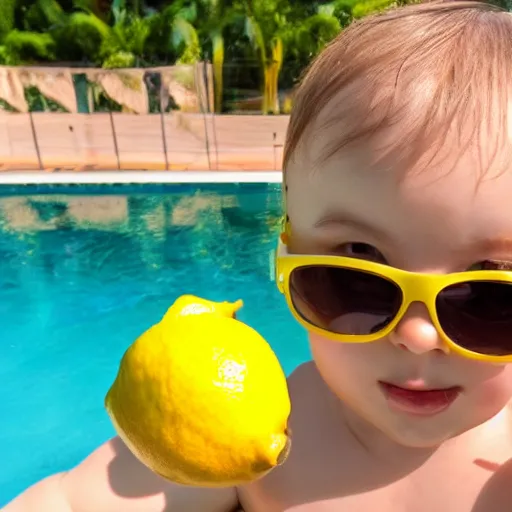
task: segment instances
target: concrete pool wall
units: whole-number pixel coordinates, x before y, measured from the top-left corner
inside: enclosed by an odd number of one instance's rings
[[[282,215],[278,199],[282,175],[281,171],[179,171],[173,172],[151,171],[63,172],[9,171],[0,174],[0,229],[21,233],[54,230],[70,225],[76,228],[85,227],[90,230],[122,230],[132,217],[131,213],[130,194],[139,193],[136,207],[139,212],[142,203],[146,203],[154,218],[161,218],[165,225],[182,226],[195,226],[197,216],[203,211],[229,214],[235,212],[238,217],[255,218],[263,211],[277,219]],[[195,192],[180,198],[178,192],[185,188]],[[165,198],[165,207],[159,203],[158,198]],[[251,191],[250,194],[238,194],[239,190]],[[170,199],[173,194],[179,200],[175,203]],[[156,215],[154,210],[161,208],[161,215]]]

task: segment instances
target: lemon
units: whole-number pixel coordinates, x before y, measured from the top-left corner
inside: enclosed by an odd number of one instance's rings
[[[105,406],[116,430],[133,454],[152,471],[175,483],[207,487],[231,486],[249,482],[259,478],[286,459],[291,445],[287,425],[290,409],[290,402],[285,375],[276,356],[266,341],[253,329],[235,318],[236,311],[242,306],[242,302],[213,302],[190,295],[183,295],[171,306],[160,322],[150,328],[129,347],[122,358],[116,378],[105,398]]]

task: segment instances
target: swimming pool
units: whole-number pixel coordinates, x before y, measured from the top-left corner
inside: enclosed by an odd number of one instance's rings
[[[0,273],[0,315],[2,319],[0,345],[1,418],[0,425],[0,507],[27,486],[49,474],[72,467],[115,432],[103,407],[104,396],[115,376],[121,356],[138,335],[161,317],[169,305],[182,293],[193,293],[214,300],[243,299],[245,304],[238,317],[255,328],[271,343],[287,373],[310,357],[304,332],[294,321],[270,277],[269,253],[275,246],[280,212],[280,186],[276,184],[222,184],[174,185],[49,185],[0,187]]]

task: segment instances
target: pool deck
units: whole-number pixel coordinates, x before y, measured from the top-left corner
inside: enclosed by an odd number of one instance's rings
[[[0,185],[70,184],[203,183],[278,183],[282,181],[283,151],[289,116],[233,115],[206,115],[175,112],[166,115],[96,114],[61,114],[57,113],[3,114],[0,121]]]
[[[248,171],[233,170],[227,171],[200,171],[196,170],[178,171],[88,171],[74,172],[64,171],[60,172],[26,171],[21,170],[17,171],[7,171],[0,173],[0,185],[62,184],[129,184],[146,183],[161,184],[184,183],[282,183],[282,171],[277,171],[254,170]]]

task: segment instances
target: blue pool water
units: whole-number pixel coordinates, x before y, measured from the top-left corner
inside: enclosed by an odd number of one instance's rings
[[[271,344],[287,373],[310,357],[303,330],[295,323],[270,277],[269,252],[275,247],[280,211],[280,186],[271,184],[97,186],[0,188],[0,413],[0,507],[29,485],[52,473],[67,469],[81,461],[92,450],[115,433],[103,407],[103,398],[115,376],[121,355],[140,333],[157,321],[177,296],[188,292],[214,300],[244,299],[245,305],[238,318],[257,329]]]

